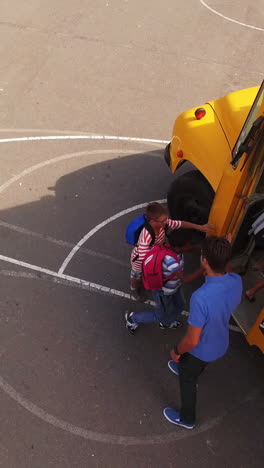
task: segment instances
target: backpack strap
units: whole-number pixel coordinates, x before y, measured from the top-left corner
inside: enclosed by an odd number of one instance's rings
[[[143,227],[145,227],[150,234],[152,238],[152,239],[149,245],[151,248],[154,245],[156,236],[153,228],[149,222],[147,221],[146,221]],[[167,223],[164,228],[165,234],[166,236],[169,229],[169,227]]]
[[[153,227],[150,225],[148,221],[147,220],[143,227],[148,231],[151,236],[151,241],[149,245],[149,247],[152,247],[153,246],[155,241],[155,236],[156,238],[155,233]]]
[[[149,247],[152,247],[155,241],[155,234],[154,230],[150,224],[146,221],[142,227],[141,226],[138,234],[138,239],[139,237],[141,232],[144,227],[147,230],[151,236],[151,241],[149,245]],[[132,259],[132,263],[133,263],[138,260],[139,256],[138,254]]]

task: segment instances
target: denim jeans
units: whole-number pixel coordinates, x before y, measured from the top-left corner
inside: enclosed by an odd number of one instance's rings
[[[153,311],[149,311],[136,313],[133,314],[133,321],[138,324],[149,323],[161,323],[166,326],[168,326],[178,318],[185,307],[185,300],[181,286],[174,294],[168,295],[164,295],[163,291],[152,291],[153,299],[155,302],[155,307]]]

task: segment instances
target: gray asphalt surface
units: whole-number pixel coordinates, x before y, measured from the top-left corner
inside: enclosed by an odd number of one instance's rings
[[[205,3],[223,16],[217,15],[198,0],[154,2],[140,1],[34,1],[2,0],[0,34],[1,78],[0,141],[0,256],[1,297],[0,302],[0,402],[1,414],[0,465],[6,468],[167,467],[262,467],[263,460],[263,356],[247,344],[242,334],[230,331],[230,349],[224,358],[209,366],[199,382],[197,429],[189,431],[172,426],[162,416],[164,406],[180,404],[177,378],[167,369],[168,351],[184,331],[162,331],[153,326],[141,328],[136,336],[130,336],[124,326],[124,310],[142,310],[143,306],[127,299],[130,249],[124,242],[124,227],[141,209],[125,214],[97,230],[76,253],[65,269],[66,280],[57,273],[73,247],[90,231],[117,213],[150,200],[165,198],[167,189],[173,178],[163,160],[164,143],[96,139],[1,141],[32,136],[103,135],[169,140],[174,119],[179,112],[234,90],[259,84],[263,77],[263,59],[264,21],[262,1],[236,0],[232,2],[211,0]],[[198,259],[189,259],[190,269]],[[190,286],[186,290],[187,298],[191,293]]]

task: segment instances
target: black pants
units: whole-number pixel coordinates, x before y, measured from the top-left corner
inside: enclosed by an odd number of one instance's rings
[[[208,363],[201,360],[188,353],[184,353],[181,357],[179,364],[179,375],[181,398],[181,405],[180,416],[181,420],[187,424],[195,424],[196,408],[196,404],[197,382],[198,378],[205,368]]]

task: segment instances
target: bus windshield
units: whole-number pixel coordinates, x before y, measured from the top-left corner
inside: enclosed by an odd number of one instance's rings
[[[232,156],[234,159],[239,150],[240,145],[244,142],[247,136],[251,129],[253,124],[256,120],[261,114],[261,110],[264,111],[264,81],[263,81],[255,100],[248,115],[244,125],[236,143],[232,152]]]

